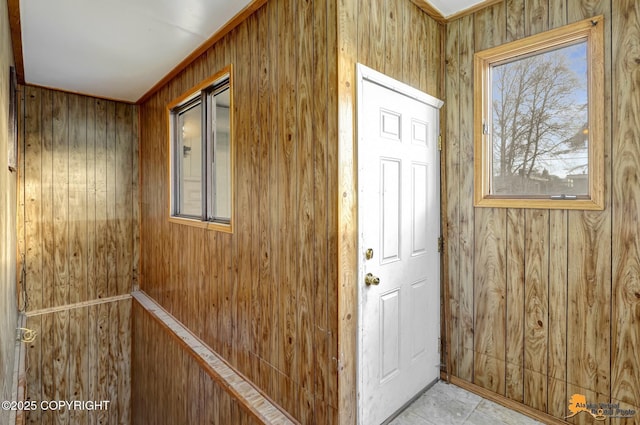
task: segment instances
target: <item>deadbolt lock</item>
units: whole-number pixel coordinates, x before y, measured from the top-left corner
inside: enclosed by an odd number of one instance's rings
[[[372,248],[368,248],[365,253],[365,258],[368,260],[372,259],[374,253]]]
[[[367,273],[365,277],[365,282],[367,286],[373,285],[377,285],[381,282],[380,281],[379,277],[375,276],[371,273]]]

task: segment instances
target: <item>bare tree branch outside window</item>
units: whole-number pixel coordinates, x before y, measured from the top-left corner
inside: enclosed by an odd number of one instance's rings
[[[492,208],[522,208],[584,210],[602,210],[605,206],[605,175],[604,88],[604,17],[600,15],[479,51],[474,53],[474,162],[474,206]]]
[[[493,193],[510,195],[525,193],[535,195],[556,194],[583,195],[588,193],[588,110],[587,105],[586,42],[497,65],[492,67],[492,105]]]

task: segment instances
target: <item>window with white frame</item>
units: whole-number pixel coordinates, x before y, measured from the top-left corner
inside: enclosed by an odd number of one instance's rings
[[[231,133],[232,114],[231,77],[230,66],[227,69],[195,87],[169,105],[169,114],[171,134],[171,177],[170,218],[174,221],[225,231],[232,231],[233,201],[233,182],[232,178],[233,148]]]

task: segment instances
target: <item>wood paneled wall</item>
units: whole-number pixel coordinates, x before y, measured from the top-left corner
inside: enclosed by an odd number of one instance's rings
[[[106,409],[86,410],[47,410],[39,409],[26,411],[26,424],[66,423],[71,424],[131,424],[131,386],[130,360],[131,356],[131,299],[121,300],[27,316],[26,327],[37,332],[37,338],[27,345],[27,400],[37,402],[53,400],[110,401]]]
[[[336,188],[335,94],[335,1],[271,0],[192,63],[189,67],[141,106],[141,273],[140,288],[155,300],[295,417],[305,424],[335,423],[337,382],[336,281]],[[229,64],[233,64],[235,120],[233,126],[235,149],[235,222],[233,235],[168,222],[168,143],[166,106],[172,99]],[[155,341],[163,336],[141,332],[142,343],[150,348],[133,354],[136,365],[158,355]],[[136,386],[136,390],[153,393],[153,381]],[[189,370],[182,366],[175,373],[186,380]]]
[[[350,29],[352,36],[344,42],[355,43],[352,47],[355,55],[352,59],[367,66],[436,97],[440,94],[441,62],[441,26],[410,1],[398,0],[391,1],[377,0],[351,0],[344,3],[344,8],[355,7],[356,26]],[[348,7],[346,3],[353,3]]]
[[[10,98],[9,93],[9,67],[14,63],[13,58],[7,6],[7,2],[0,2],[0,178],[0,401],[11,400],[14,382],[15,332],[18,314],[16,300],[16,173],[10,173],[7,166],[8,162],[9,135],[10,130],[8,124]],[[0,423],[8,423],[9,411],[0,410]]]
[[[189,353],[183,349],[174,336],[168,334],[156,320],[138,302],[133,303],[133,357],[135,361],[132,365],[133,378],[132,383],[132,424],[166,424],[253,425],[258,423],[218,382],[211,377]],[[151,348],[149,342],[153,340]]]
[[[449,303],[449,368],[453,375],[558,418],[567,416],[569,399],[573,393],[585,394],[589,402],[619,402],[637,410],[640,402],[640,357],[636,354],[640,340],[640,253],[636,215],[640,207],[639,156],[640,124],[640,67],[640,4],[633,0],[507,0],[447,24],[445,62],[446,165],[447,179],[447,239]],[[605,139],[596,143],[605,143],[606,208],[599,212],[473,208],[473,100],[477,93],[472,85],[474,52],[599,14],[604,14],[606,70]],[[573,423],[591,423],[592,418],[586,415],[568,420]],[[614,423],[640,423],[639,414],[635,419],[610,421]]]
[[[338,422],[338,240],[338,203],[342,196],[338,168],[338,34],[345,26],[357,30],[352,47],[363,52],[358,60],[428,92],[437,95],[440,64],[438,57],[439,32],[433,22],[408,0],[357,0],[352,4],[362,12],[349,21],[341,19],[344,3],[333,0],[272,0],[203,55],[141,107],[142,237],[142,288],[303,424],[329,424]],[[168,222],[166,104],[178,95],[231,62],[234,66],[234,81],[236,164],[236,227],[233,235],[205,231]],[[343,388],[352,402],[349,408],[355,410],[355,379]],[[341,366],[341,374],[355,374],[353,357]],[[342,346],[349,357],[356,353]],[[358,315],[349,313],[349,320],[355,321]],[[347,338],[355,340],[355,332]]]
[[[27,346],[27,397],[36,401],[57,399],[86,400],[101,397],[112,402],[107,417],[112,421],[129,422],[130,300],[126,299],[136,281],[138,257],[138,212],[137,107],[68,93],[27,86],[21,88],[20,128],[21,160],[18,218],[20,231],[18,244],[25,271],[20,303],[26,305],[27,325],[38,331],[38,338]],[[52,413],[29,412],[28,421],[35,423],[51,421]],[[58,420],[66,420],[70,413],[56,412]]]

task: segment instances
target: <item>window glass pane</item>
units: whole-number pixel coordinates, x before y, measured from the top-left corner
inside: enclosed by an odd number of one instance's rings
[[[492,139],[492,172],[491,195],[588,195],[588,152],[587,41],[500,64],[491,66],[492,121],[490,131]]]
[[[178,211],[178,215],[202,217],[202,160],[201,115],[201,104],[199,103],[179,113],[177,130],[178,142],[176,148],[176,158],[178,161],[178,192],[179,198]]]
[[[213,168],[212,183],[214,190],[213,211],[213,217],[217,220],[230,220],[231,216],[231,162],[230,139],[230,90],[227,88],[215,94],[214,99],[215,106],[214,127],[214,137]]]

